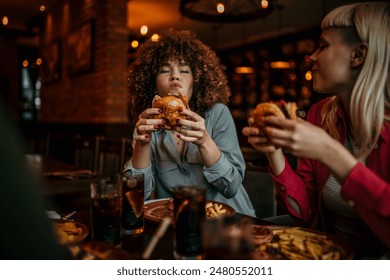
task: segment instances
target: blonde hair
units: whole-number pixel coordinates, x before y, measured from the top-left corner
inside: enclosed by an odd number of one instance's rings
[[[350,107],[350,118],[353,128],[353,133],[354,139],[358,139],[358,150],[356,156],[360,159],[367,157],[374,147],[378,139],[382,129],[384,121],[390,121],[390,81],[389,77],[390,65],[390,3],[382,2],[368,2],[364,3],[357,3],[339,7],[330,12],[322,21],[322,29],[326,29],[335,27],[340,29],[347,43],[355,40],[357,36],[360,41],[368,44],[368,48],[365,61],[355,83],[351,96]],[[324,128],[333,138],[340,139],[337,129],[336,117],[338,97],[334,96],[328,100],[321,113]],[[353,30],[355,39],[351,38],[351,33],[347,30]]]

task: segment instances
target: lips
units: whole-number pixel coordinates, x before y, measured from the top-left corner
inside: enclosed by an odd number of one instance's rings
[[[171,83],[170,86],[170,88],[181,88],[182,86],[178,83]]]

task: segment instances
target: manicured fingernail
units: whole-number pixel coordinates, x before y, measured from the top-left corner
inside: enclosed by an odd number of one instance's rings
[[[158,125],[154,125],[153,127],[154,129],[158,129],[160,127]]]
[[[162,113],[164,112],[160,109],[159,108],[158,113]]]
[[[179,134],[175,135],[178,137],[176,138],[181,138],[181,135]]]
[[[145,138],[150,138],[150,135],[147,134],[146,133]]]
[[[180,112],[183,112],[183,110],[184,109],[180,108],[179,107],[178,112],[182,113]]]

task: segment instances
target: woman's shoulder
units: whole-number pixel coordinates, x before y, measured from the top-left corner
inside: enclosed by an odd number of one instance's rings
[[[223,124],[229,123],[233,122],[233,118],[229,109],[225,104],[221,103],[216,103],[216,104],[212,106],[209,110],[205,112],[205,118],[207,122]]]
[[[306,120],[310,122],[315,124],[319,124],[322,123],[322,119],[321,112],[326,103],[329,101],[330,97],[327,97],[313,103],[310,107],[307,113],[307,117]]]
[[[225,104],[221,103],[216,103],[206,112],[206,116],[208,114],[218,114],[229,113],[230,115],[230,111],[229,109]]]
[[[331,97],[327,97],[320,99],[320,100],[313,103],[310,107],[311,110],[321,110],[324,105],[328,102],[330,98],[333,98]]]

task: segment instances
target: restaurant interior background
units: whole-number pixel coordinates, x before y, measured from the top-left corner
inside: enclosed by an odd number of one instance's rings
[[[283,99],[296,102],[304,112],[317,97],[311,88],[310,64],[308,57],[317,47],[321,18],[330,10],[339,5],[359,1],[321,0],[280,0],[276,1],[228,0],[212,1],[170,0],[1,0],[0,5],[0,14],[2,21],[0,28],[0,102],[4,104],[13,121],[25,134],[29,152],[39,153],[64,162],[81,164],[77,151],[83,148],[96,153],[98,142],[103,152],[104,146],[110,153],[124,153],[129,156],[129,142],[132,132],[131,122],[128,118],[126,71],[135,56],[134,40],[141,42],[159,31],[169,28],[193,30],[200,39],[216,51],[226,68],[232,93],[229,106],[236,122],[238,135],[244,152],[248,144],[240,132],[251,110],[260,101]],[[226,5],[223,17],[215,12],[218,1]],[[96,170],[99,164],[96,158],[87,160],[88,168]],[[148,33],[142,36],[140,29],[143,24],[148,26]],[[116,162],[116,169],[123,163],[124,158]],[[248,66],[243,73],[241,66]],[[260,4],[268,6],[265,11]],[[249,151],[245,156],[250,157]]]

